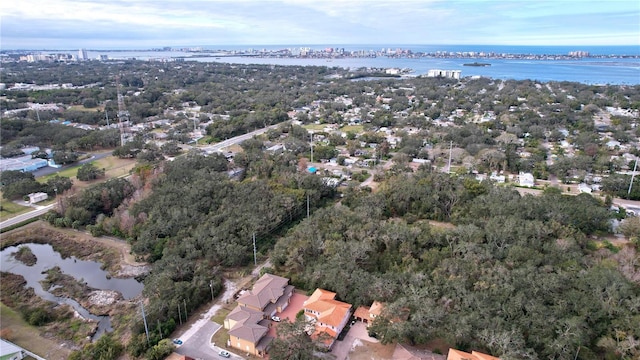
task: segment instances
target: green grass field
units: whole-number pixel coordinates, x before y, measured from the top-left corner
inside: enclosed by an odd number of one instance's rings
[[[103,106],[99,106],[94,108],[85,108],[84,106],[80,105],[69,106],[69,110],[78,111],[95,112],[104,110],[104,108]]]
[[[109,156],[92,162],[91,163],[100,169],[105,169],[106,179],[120,176],[128,174],[129,170],[135,166],[135,160],[129,159],[120,159],[113,156]],[[38,178],[37,180],[43,183],[49,179],[57,175],[71,178],[75,180],[78,169],[81,165],[77,165],[65,169],[56,173]]]
[[[32,208],[19,205],[5,199],[1,199],[0,204],[2,210],[0,210],[0,221],[3,221],[14,216],[30,211]],[[2,194],[0,192],[0,199]]]
[[[80,166],[81,165],[77,165],[60,171],[53,174],[48,175],[37,178],[37,182],[38,181],[42,183],[46,183],[49,179],[58,175],[62,177],[75,178],[77,174],[77,171]]]
[[[2,319],[0,326],[8,340],[38,355],[52,359],[66,359],[70,355],[70,351],[67,347],[62,347],[54,341],[41,337],[38,329],[26,323],[18,313],[3,304],[0,304],[0,318]]]
[[[327,126],[323,124],[307,124],[302,126],[307,130],[322,131]]]
[[[361,125],[349,125],[342,127],[340,130],[346,133],[347,132],[352,132],[358,134],[363,132],[364,130],[363,126]]]

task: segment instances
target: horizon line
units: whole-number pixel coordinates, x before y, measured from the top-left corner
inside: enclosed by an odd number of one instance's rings
[[[167,45],[124,47],[93,48],[85,47],[74,47],[26,48],[1,49],[0,52],[19,51],[75,51],[82,49],[92,51],[139,50],[154,50],[168,48],[174,49],[195,48],[205,48],[231,46],[229,47],[260,46],[270,47],[281,46],[290,47],[294,46],[301,47],[322,46],[339,47],[370,46],[383,47],[437,46],[471,46],[476,47],[480,46],[519,47],[574,47],[578,48],[583,47],[633,47],[640,46],[639,44],[625,44],[607,45],[597,44],[589,45],[583,44],[579,45],[575,44],[532,45],[520,44],[430,44],[426,43],[422,44],[418,43],[346,43],[342,44],[334,43],[311,43],[307,44],[303,43],[259,44],[248,44],[220,44],[198,45]]]

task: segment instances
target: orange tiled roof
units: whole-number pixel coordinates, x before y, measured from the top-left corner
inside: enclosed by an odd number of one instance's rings
[[[354,317],[364,319],[370,319],[370,313],[369,315],[370,308],[366,306],[361,306],[357,308],[354,313]]]
[[[450,348],[448,353],[447,360],[501,360],[496,357],[475,351],[472,351],[472,353],[469,353],[462,351]]]
[[[320,314],[314,316],[322,323],[336,327],[340,326],[343,319],[348,316],[351,308],[351,304],[345,303],[334,299],[336,294],[332,292],[321,289],[316,289],[309,299],[306,300],[303,305],[304,309],[312,310]]]
[[[371,306],[369,312],[374,315],[379,316],[381,313],[384,307],[384,304],[378,301],[374,301]]]
[[[475,351],[472,351],[472,355],[474,355],[480,360],[500,360],[499,358],[486,354]]]

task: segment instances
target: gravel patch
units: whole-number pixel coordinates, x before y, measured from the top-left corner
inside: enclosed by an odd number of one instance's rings
[[[118,301],[120,299],[120,295],[118,292],[109,290],[98,290],[92,291],[89,295],[89,300],[91,304],[100,306],[111,305]]]
[[[117,277],[135,277],[148,274],[151,268],[147,265],[141,266],[136,266],[123,264],[116,274]]]

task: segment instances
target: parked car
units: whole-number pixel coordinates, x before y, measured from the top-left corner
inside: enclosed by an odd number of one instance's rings
[[[271,317],[272,321],[279,322],[282,320],[277,316],[273,316]]]
[[[230,353],[229,352],[225,350],[221,350],[219,353],[220,356],[225,358],[229,358],[230,357]]]
[[[178,345],[182,345],[183,343],[183,341],[179,339],[174,339],[172,340],[173,344]]]

